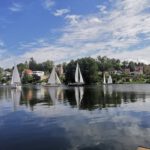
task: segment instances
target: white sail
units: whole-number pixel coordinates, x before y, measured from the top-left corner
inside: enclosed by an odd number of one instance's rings
[[[80,77],[79,81],[80,83],[84,83],[84,82],[81,72],[79,67],[79,76],[80,74],[79,78]]]
[[[103,84],[106,84],[106,79],[105,74],[104,72],[103,80]]]
[[[13,70],[12,77],[11,84],[16,84],[14,83],[21,84],[21,80],[20,77],[17,66],[15,65]]]
[[[51,73],[49,78],[48,83],[53,85],[57,84],[61,84],[61,82],[55,70],[55,66],[54,66]]]
[[[56,83],[59,84],[61,84],[61,82],[56,72],[55,73],[56,79]]]
[[[78,64],[77,62],[77,64],[75,74],[75,82],[78,83],[84,83],[84,82],[81,72],[80,68]]]
[[[108,82],[108,84],[112,84],[112,78],[110,74],[109,76],[107,84]]]
[[[75,82],[79,82],[79,66],[77,62],[77,64],[75,74]]]
[[[53,68],[48,81],[49,84],[55,84],[55,67],[53,67]]]

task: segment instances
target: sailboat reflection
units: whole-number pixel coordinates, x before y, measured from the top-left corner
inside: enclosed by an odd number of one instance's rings
[[[21,91],[17,89],[13,89],[12,91],[11,89],[11,98],[13,102],[13,110],[16,111],[20,104],[21,92]]]
[[[58,102],[58,100],[63,100],[64,99],[64,95],[63,90],[59,87],[50,87],[48,90],[51,100],[53,105],[56,105]]]
[[[81,102],[83,98],[84,92],[84,87],[75,87],[75,96],[77,107],[80,107]]]
[[[112,96],[113,90],[113,85],[109,85],[107,88],[109,96]]]
[[[108,85],[103,85],[103,90],[104,96],[107,95],[112,96],[113,90],[113,89],[112,85],[106,86]]]

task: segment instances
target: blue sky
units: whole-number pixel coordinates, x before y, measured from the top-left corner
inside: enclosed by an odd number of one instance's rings
[[[31,57],[33,57],[39,62],[41,62],[50,59],[57,63],[87,56],[95,57],[99,55],[104,56],[119,58],[122,60],[138,60],[146,63],[150,63],[150,0],[81,0],[57,0],[7,0],[5,1],[1,0],[0,3],[0,66],[4,67],[8,67],[12,66],[14,62],[17,63],[27,60]]]

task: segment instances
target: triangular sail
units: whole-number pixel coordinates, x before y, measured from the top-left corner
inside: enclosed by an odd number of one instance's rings
[[[55,73],[56,79],[56,83],[59,84],[61,84],[61,82],[56,72]]]
[[[75,82],[80,83],[84,83],[84,82],[81,72],[80,68],[78,64],[77,62],[77,64],[75,74]]]
[[[49,84],[55,84],[55,67],[53,67],[53,68],[48,81]]]
[[[11,84],[18,83],[20,84],[21,82],[20,76],[18,70],[17,66],[15,65],[13,70],[12,77]]]
[[[109,75],[108,82],[108,84],[112,84],[112,79],[111,75]]]
[[[55,67],[53,67],[53,68],[48,81],[49,84],[61,84],[61,82],[55,70]]]
[[[83,78],[81,72],[79,67],[79,69],[80,81],[79,79],[80,83],[84,83]]]

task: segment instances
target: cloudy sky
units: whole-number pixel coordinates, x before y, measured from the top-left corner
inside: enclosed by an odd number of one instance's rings
[[[29,60],[30,57],[34,57],[38,62],[41,62],[49,59],[58,62],[68,61],[74,59],[89,56],[95,57],[99,55],[118,58],[122,60],[136,60],[143,61],[150,64],[150,0],[81,0],[57,0],[0,0],[0,66],[5,67],[9,67],[13,65],[13,63],[18,63],[22,61]]]

